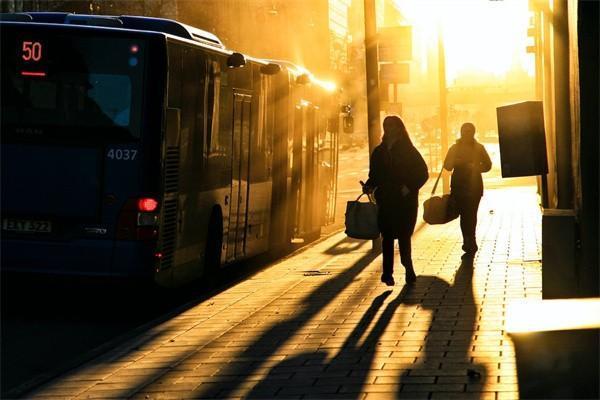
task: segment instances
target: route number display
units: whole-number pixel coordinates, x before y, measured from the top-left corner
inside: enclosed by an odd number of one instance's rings
[[[22,41],[22,59],[25,61],[32,61],[37,62],[42,59],[42,52],[43,48],[41,42],[33,41]]]

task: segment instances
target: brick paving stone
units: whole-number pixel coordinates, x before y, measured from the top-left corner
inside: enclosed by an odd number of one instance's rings
[[[481,203],[478,230],[480,249],[471,265],[461,260],[461,239],[458,221],[438,226],[419,225],[413,239],[414,265],[419,278],[414,286],[403,287],[403,272],[397,256],[397,285],[391,289],[380,284],[381,255],[370,252],[370,243],[346,238],[343,233],[333,234],[277,262],[246,280],[192,307],[84,365],[29,393],[27,398],[119,398],[152,399],[197,398],[336,398],[385,399],[408,398],[518,399],[514,346],[504,332],[506,306],[511,299],[541,298],[540,235],[541,220],[534,188],[521,187],[487,191]],[[478,381],[467,377],[467,369],[474,369],[483,374]],[[313,276],[303,274],[308,270],[319,270],[327,274]]]
[[[365,400],[384,400],[397,399],[420,400],[429,399],[431,393],[427,392],[409,392],[391,393],[371,392],[366,394]]]
[[[323,394],[333,394],[338,393],[340,389],[340,385],[334,384],[330,385],[306,386],[293,386],[283,385],[280,391],[277,392],[278,396],[280,395],[284,396],[289,395],[304,395],[308,397],[317,397]]]
[[[466,391],[469,392],[491,391],[498,392],[514,392],[518,391],[518,387],[516,383],[487,383],[483,384],[467,384]]]
[[[401,385],[398,383],[394,384],[368,384],[364,385],[358,384],[354,384],[342,386],[339,393],[349,393],[347,394],[356,393],[396,393],[400,391]]]
[[[520,400],[519,394],[516,390],[515,392],[498,392],[496,398],[498,400]]]
[[[442,400],[449,399],[474,400],[496,400],[496,392],[472,392],[468,393],[456,392],[437,392],[433,393],[431,399],[437,400],[438,399]]]

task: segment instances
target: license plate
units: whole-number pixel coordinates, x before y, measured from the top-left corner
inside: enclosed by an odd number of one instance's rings
[[[50,221],[32,220],[28,220],[7,218],[2,220],[2,229],[5,231],[19,232],[34,233],[50,233],[52,229],[51,223]]]

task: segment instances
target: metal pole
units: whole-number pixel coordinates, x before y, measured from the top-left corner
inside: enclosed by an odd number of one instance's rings
[[[541,37],[542,31],[541,27],[542,21],[541,11],[535,11],[534,16],[534,26],[535,34],[534,38],[535,54],[535,88],[536,100],[543,100],[543,64],[542,66],[543,49],[541,41]]]
[[[376,24],[376,13],[375,0],[364,0],[365,28],[366,75],[367,83],[367,105],[368,127],[369,153],[372,153],[373,149],[380,143],[380,112],[378,66],[377,31]]]
[[[542,11],[538,10],[534,10],[534,27],[535,69],[535,92],[536,100],[543,101],[544,84],[543,59],[543,45],[541,36],[542,34]],[[549,202],[548,187],[547,174],[540,175],[541,191],[542,208],[549,208]]]
[[[368,134],[369,154],[372,154],[373,149],[380,143],[380,114],[379,91],[378,66],[377,32],[376,21],[376,9],[375,0],[364,0],[365,36],[365,49],[367,92],[367,104]],[[378,251],[381,247],[381,239],[372,240],[372,251]]]
[[[439,87],[440,115],[441,143],[441,160],[443,161],[447,153],[448,149],[447,102],[446,76],[445,61],[445,55],[441,28],[438,24],[438,65]],[[449,193],[449,178],[448,173],[444,171],[442,175],[442,186],[444,194]]]
[[[569,59],[569,49],[568,10],[567,3],[560,0],[554,0],[554,6],[552,18],[553,35],[554,75],[554,106],[557,177],[557,198],[558,202],[557,209],[570,209],[574,207],[572,158],[571,127],[569,79],[570,70]]]

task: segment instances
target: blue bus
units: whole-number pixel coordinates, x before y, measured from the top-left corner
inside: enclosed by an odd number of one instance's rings
[[[133,16],[93,16],[62,13],[3,14],[0,19],[1,69],[1,201],[2,211],[1,266],[3,272],[120,277],[151,280],[167,288],[218,272],[219,267],[268,251],[285,248],[294,239],[310,240],[318,237],[321,227],[332,222],[336,196],[339,104],[331,86],[291,63],[262,60],[227,49],[215,35],[171,20]]]

